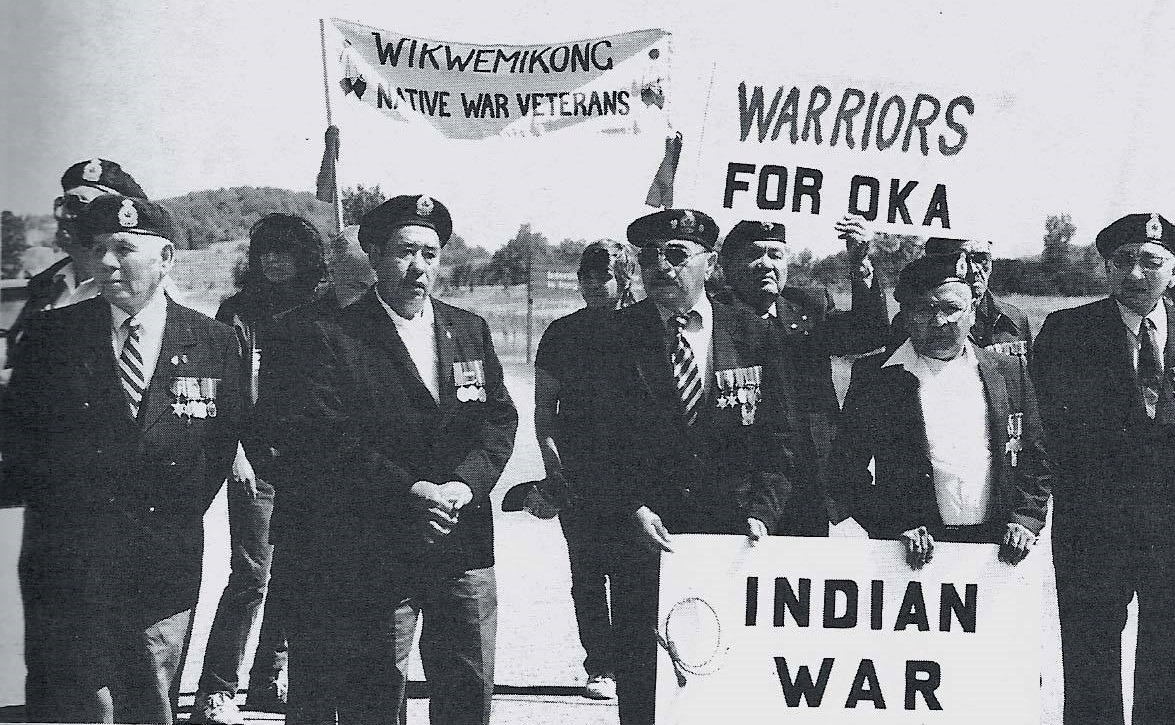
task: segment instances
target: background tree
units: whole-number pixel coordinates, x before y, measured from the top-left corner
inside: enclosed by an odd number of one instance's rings
[[[1057,215],[1050,215],[1046,218],[1041,259],[1045,272],[1054,275],[1068,271],[1070,264],[1071,241],[1077,231],[1068,213]]]
[[[26,235],[26,224],[24,218],[5,209],[0,215],[0,260],[2,260],[2,278],[14,278],[20,276],[22,266],[21,261],[23,253],[29,246]]]
[[[347,187],[341,191],[341,201],[344,226],[358,224],[360,219],[364,214],[387,200],[385,195],[378,184],[369,188],[360,183],[353,187]]]
[[[491,254],[481,246],[468,244],[460,235],[454,234],[442,249],[442,279],[448,287],[471,287],[482,282],[484,271],[491,258]]]
[[[529,223],[524,223],[520,227],[516,235],[501,248],[494,253],[486,269],[486,282],[492,284],[500,284],[504,287],[525,283],[527,278],[527,270],[528,258],[536,266],[547,266],[554,258],[554,251],[546,237],[542,234],[532,230]]]

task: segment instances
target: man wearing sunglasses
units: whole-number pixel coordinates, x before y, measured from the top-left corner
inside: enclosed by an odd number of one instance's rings
[[[654,706],[659,558],[673,551],[672,536],[681,533],[742,534],[754,541],[768,534],[786,506],[804,505],[815,510],[809,463],[797,459],[786,422],[790,405],[778,366],[781,357],[764,322],[750,313],[708,299],[703,287],[716,268],[717,225],[711,217],[693,209],[666,209],[637,219],[628,227],[628,240],[639,248],[638,258],[647,299],[615,313],[607,336],[613,343],[594,367],[597,373],[593,448],[602,468],[599,476],[622,540],[612,587],[613,614],[619,641],[627,642],[615,665],[620,722],[624,725],[653,722]]]
[[[96,263],[90,251],[92,240],[78,227],[78,217],[91,200],[103,194],[118,193],[128,197],[146,199],[146,195],[133,178],[115,162],[95,158],[75,163],[67,169],[61,179],[63,194],[54,200],[53,212],[58,224],[56,243],[69,255],[31,278],[27,284],[28,299],[6,334],[8,349],[6,365],[10,367],[15,357],[15,349],[30,317],[37,312],[71,305],[97,296],[100,291],[92,279]]]
[[[967,266],[966,280],[976,301],[973,326],[970,331],[970,340],[977,346],[1005,354],[1018,355],[1026,359],[1030,357],[1032,346],[1032,334],[1026,313],[1017,306],[995,297],[988,288],[993,267],[992,245],[990,241],[931,237],[926,242],[924,252],[926,256],[940,255],[953,258],[963,253]],[[893,346],[899,345],[905,338],[905,327],[900,317],[895,317],[893,324]]]
[[[1105,260],[1109,298],[1049,314],[1040,330],[1030,366],[1038,392],[1049,452],[1057,467],[1052,536],[1062,641],[1065,725],[1121,725],[1124,721],[1121,669],[1122,635],[1131,598],[1137,599],[1138,617],[1133,696],[1133,724],[1171,723],[1175,700],[1175,500],[1175,308],[1166,293],[1175,286],[1175,226],[1156,212],[1123,216],[1097,234],[1095,247]]]

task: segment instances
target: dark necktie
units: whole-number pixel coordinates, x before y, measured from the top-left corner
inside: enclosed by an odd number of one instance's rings
[[[146,388],[143,359],[140,348],[141,323],[132,317],[127,319],[123,324],[127,331],[127,336],[119,360],[119,369],[121,384],[127,395],[131,417],[137,418],[139,407]]]
[[[669,321],[674,333],[675,344],[671,357],[676,386],[682,403],[685,420],[689,427],[696,423],[703,392],[703,386],[697,363],[691,348],[683,333],[692,318],[701,320],[699,314],[692,311],[689,315],[678,315],[671,317]]]
[[[1156,335],[1153,321],[1148,318],[1144,318],[1140,327],[1139,338],[1138,364],[1137,368],[1139,385],[1148,416],[1153,419],[1155,417],[1162,388],[1162,382],[1163,368],[1160,351],[1157,344]]]

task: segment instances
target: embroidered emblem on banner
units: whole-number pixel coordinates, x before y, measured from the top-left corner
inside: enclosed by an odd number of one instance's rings
[[[758,405],[762,398],[761,386],[762,366],[747,367],[715,371],[716,385],[716,406],[721,409],[736,408],[740,414],[742,425],[753,425]]]
[[[453,366],[453,374],[457,400],[461,402],[484,402],[488,399],[485,388],[486,384],[483,361],[479,359],[467,361],[454,361]]]
[[[173,379],[169,389],[173,397],[171,406],[175,415],[186,420],[190,424],[191,420],[216,417],[217,413],[217,393],[220,378],[208,378],[179,376]]]

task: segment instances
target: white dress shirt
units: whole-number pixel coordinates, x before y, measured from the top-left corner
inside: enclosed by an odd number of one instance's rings
[[[143,370],[144,380],[149,386],[157,363],[166,322],[167,298],[162,285],[144,308],[134,317],[142,325],[139,341],[139,351],[143,359]],[[123,324],[131,316],[118,307],[111,304],[112,317],[111,330],[112,342],[116,365],[130,332]]]
[[[711,390],[714,384],[710,379],[713,362],[712,342],[713,336],[713,307],[707,295],[703,293],[687,315],[691,320],[682,333],[693,353],[698,370],[706,390]],[[667,324],[669,319],[676,314],[658,304],[656,306],[663,322]]]
[[[433,307],[430,298],[426,298],[421,312],[411,319],[403,318],[389,305],[384,300],[376,289],[377,298],[393,322],[402,341],[405,345],[420,377],[435,401],[439,401],[439,374],[437,364],[436,344]]]
[[[1120,303],[1117,303],[1121,318],[1126,328],[1132,357],[1132,363],[1137,373],[1138,367],[1138,359],[1140,344],[1140,327],[1144,318]],[[1163,357],[1167,339],[1167,316],[1164,303],[1160,302],[1145,317],[1153,322],[1155,329],[1155,337],[1161,363],[1165,367],[1165,361]]]
[[[988,519],[994,483],[987,416],[987,405],[975,355],[970,343],[966,344],[962,353],[951,361],[944,361],[918,355],[908,340],[885,361],[884,366],[901,366],[918,378],[920,401],[939,512],[945,525],[972,525],[984,523]]]

